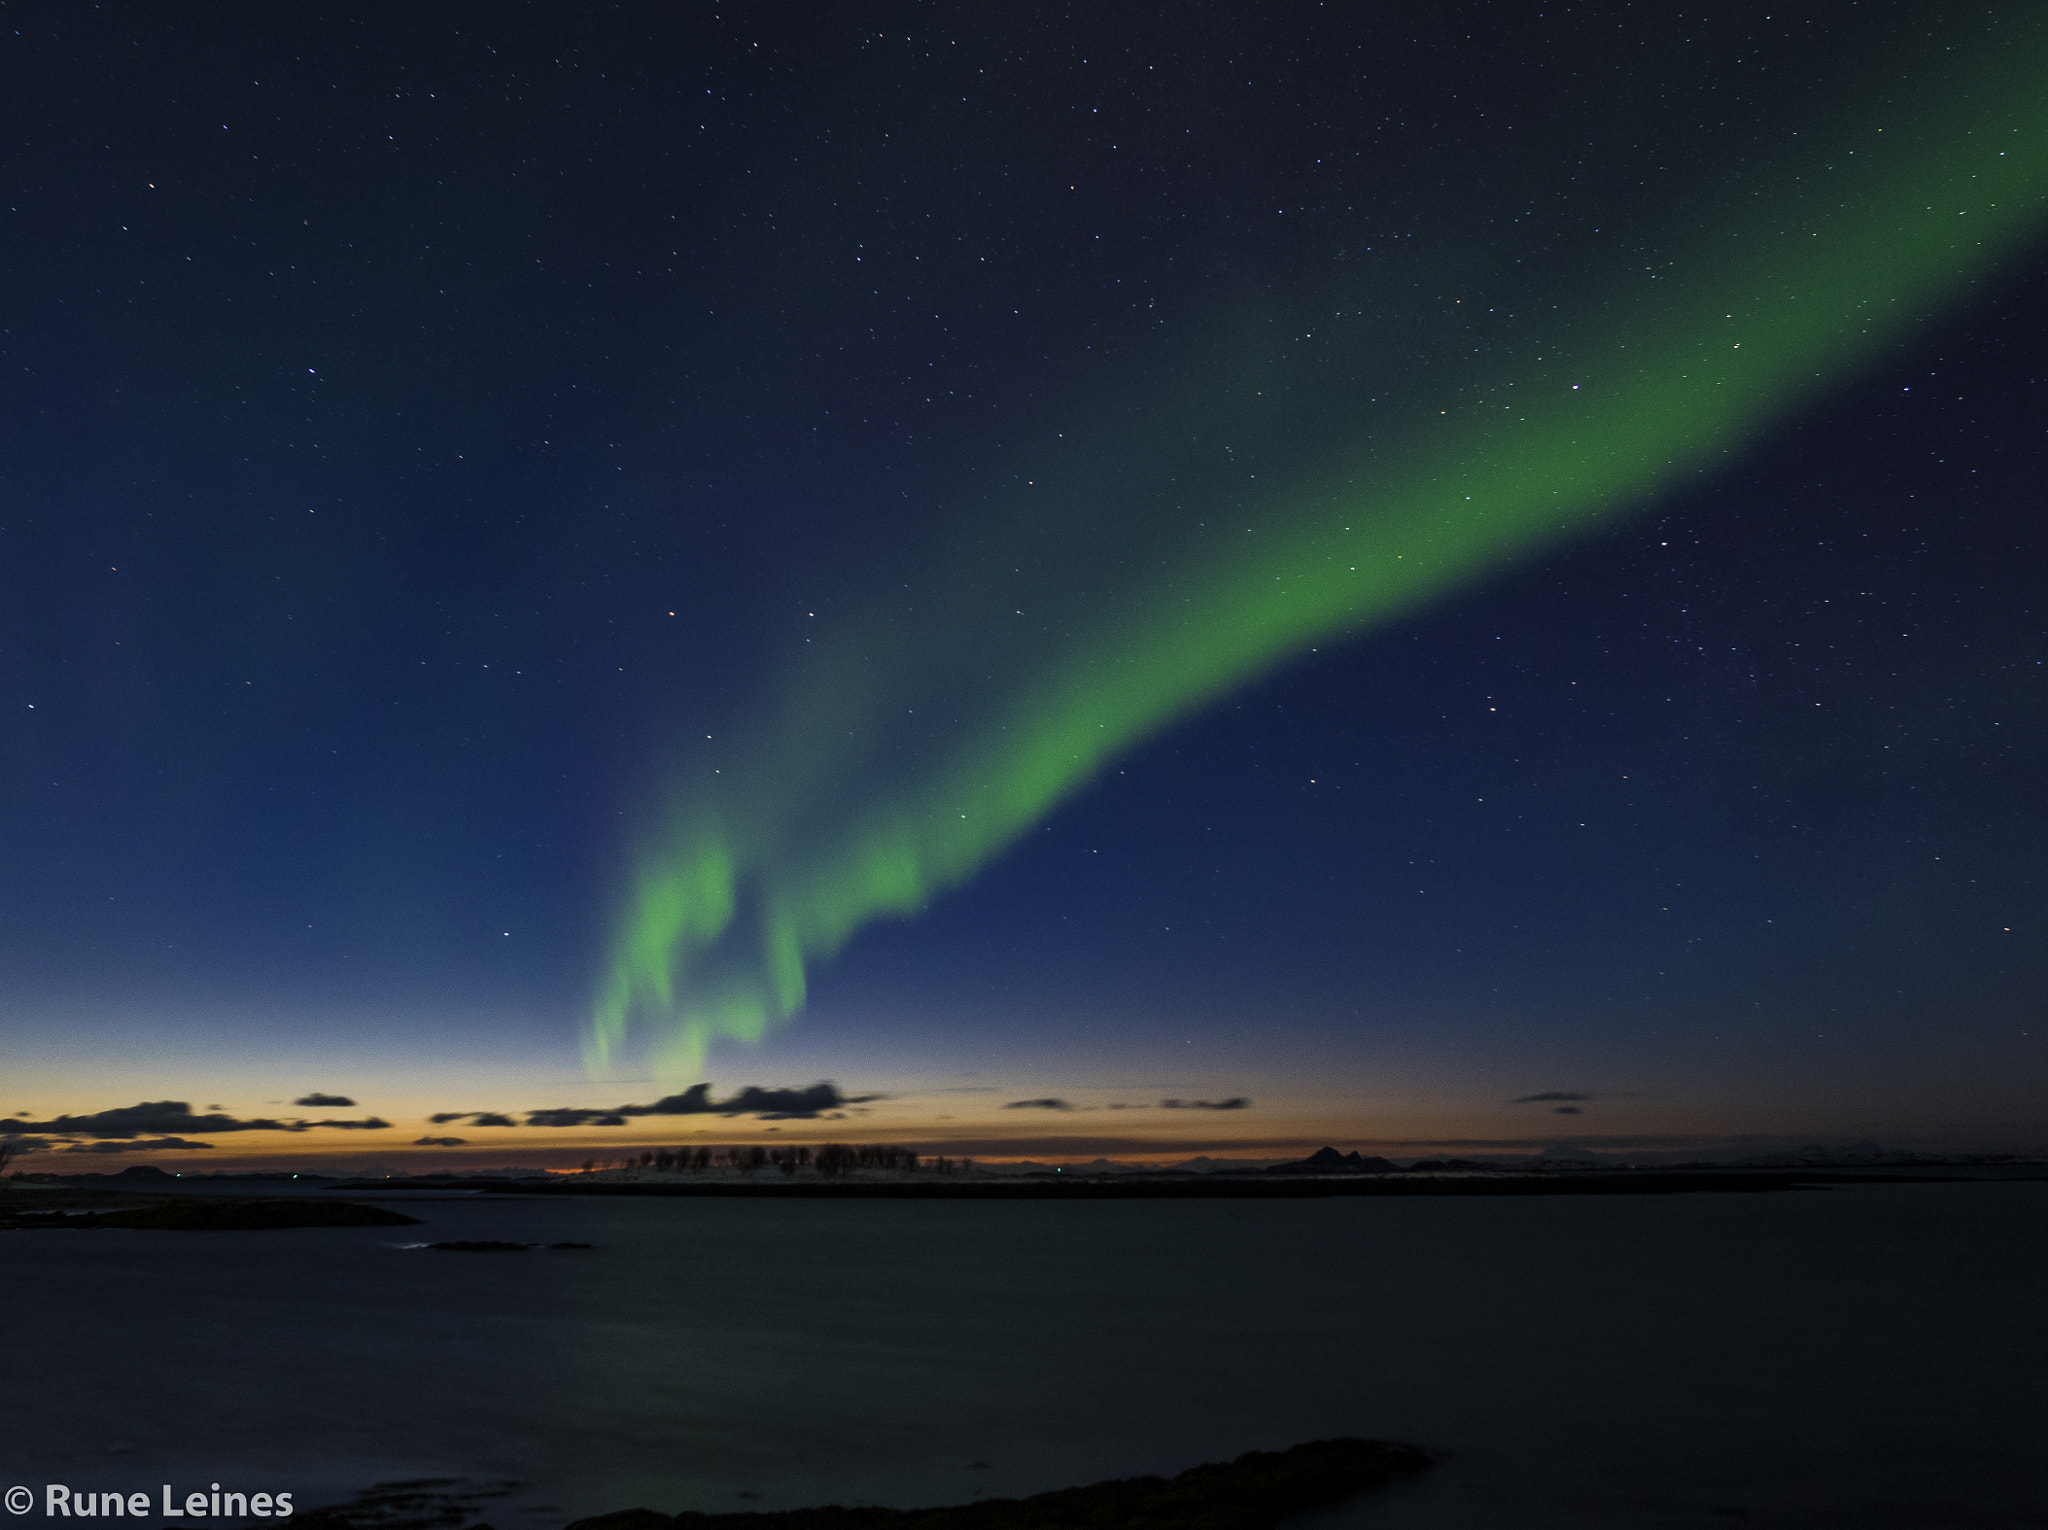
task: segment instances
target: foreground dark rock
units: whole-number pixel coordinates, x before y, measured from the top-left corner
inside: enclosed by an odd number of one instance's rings
[[[1105,1482],[1017,1499],[992,1499],[961,1505],[919,1509],[829,1506],[779,1511],[661,1514],[644,1508],[577,1520],[567,1530],[1269,1530],[1283,1517],[1327,1504],[1415,1473],[1428,1465],[1428,1457],[1411,1445],[1333,1438],[1277,1452],[1251,1452],[1225,1464],[1203,1464],[1172,1478],[1146,1477]]]
[[[479,1516],[493,1499],[501,1499],[516,1490],[516,1482],[447,1478],[433,1478],[379,1483],[343,1504],[330,1505],[295,1514],[288,1523],[296,1530],[461,1530],[492,1530]]]
[[[0,1228],[62,1230],[117,1229],[187,1231],[270,1230],[304,1227],[348,1227],[417,1225],[419,1219],[377,1207],[350,1202],[332,1202],[303,1198],[257,1200],[217,1197],[178,1196],[118,1209],[72,1213],[54,1210],[27,1210],[11,1205],[0,1213]]]

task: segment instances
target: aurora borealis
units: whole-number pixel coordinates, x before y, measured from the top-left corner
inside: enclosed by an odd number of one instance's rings
[[[2043,956],[2040,430],[2048,208],[2048,25],[2024,6],[1951,17],[1744,6],[1695,17],[1463,7],[1196,10],[1196,21],[901,5],[832,19],[766,9],[247,17],[228,37],[140,8],[26,10],[14,32],[0,436],[0,1055],[34,1150],[221,1161],[575,1161],[609,1143],[859,1137],[995,1155],[1287,1154],[1326,1142],[1665,1149],[1817,1139],[2018,1143],[2040,1135]]]
[[[590,1052],[601,1070],[638,1010],[666,1036],[670,1077],[695,1080],[713,1039],[755,1040],[802,1005],[807,970],[876,918],[907,916],[971,876],[1138,740],[1312,646],[1374,627],[1720,465],[2038,238],[2048,209],[2039,55],[2024,51],[1900,114],[1841,99],[1805,148],[1743,181],[1705,187],[1682,221],[1631,252],[1631,266],[1581,277],[1523,320],[1509,358],[1445,355],[1425,379],[1373,355],[1375,298],[1307,363],[1275,362],[1261,381],[1156,405],[1156,436],[1103,451],[1139,459],[1134,472],[1053,457],[1043,490],[1002,492],[950,560],[920,569],[921,608],[894,590],[808,638],[757,728],[700,756],[674,786],[674,820],[644,857],[597,1005]],[[1333,411],[1367,441],[1318,440],[1266,482],[1215,482],[1235,412],[1286,411],[1295,400],[1350,392]],[[1120,564],[1094,571],[1089,537],[1074,550],[1031,537],[1033,520],[1082,525],[1092,516],[1109,523]]]

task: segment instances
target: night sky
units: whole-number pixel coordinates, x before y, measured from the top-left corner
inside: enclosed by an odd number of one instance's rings
[[[1812,1141],[2009,1149],[2048,1143],[2044,435],[2048,398],[2048,22],[2035,7],[1388,7],[220,6],[5,5],[0,266],[0,1105],[21,1144],[76,1166],[560,1161],[668,1142],[872,1138],[997,1156],[1284,1157],[1314,1146],[1743,1154]],[[600,1119],[706,1082],[712,1108]]]

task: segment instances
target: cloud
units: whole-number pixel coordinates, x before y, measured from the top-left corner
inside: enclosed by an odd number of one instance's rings
[[[1251,1102],[1248,1098],[1239,1096],[1219,1101],[1168,1099],[1160,1100],[1160,1109],[1192,1109],[1225,1111],[1251,1108]]]
[[[458,1137],[446,1137],[424,1136],[415,1140],[413,1145],[451,1147],[465,1144],[466,1139]]]
[[[0,1137],[38,1134],[111,1140],[132,1140],[153,1134],[162,1136],[186,1133],[201,1135],[256,1130],[300,1132],[316,1128],[369,1130],[386,1129],[391,1124],[375,1117],[360,1120],[238,1119],[222,1113],[194,1114],[188,1101],[158,1101],[111,1109],[81,1116],[61,1115],[46,1121],[12,1119],[0,1121]]]
[[[755,1115],[767,1119],[797,1119],[813,1117],[841,1106],[877,1097],[846,1097],[829,1081],[802,1088],[766,1088],[747,1086],[723,1102],[710,1099],[710,1083],[700,1083],[678,1095],[670,1096],[647,1106],[629,1105],[618,1107],[618,1113],[629,1116],[698,1114]]]
[[[713,1113],[716,1108],[709,1098],[710,1083],[699,1083],[679,1094],[662,1098],[649,1105],[630,1105],[617,1108],[620,1114],[637,1116],[656,1115],[681,1115]]]
[[[1571,1105],[1555,1106],[1552,1113],[1575,1116],[1583,1114],[1582,1110],[1577,1106]]]
[[[314,1108],[353,1108],[355,1104],[352,1098],[315,1091],[293,1101],[296,1106]]]
[[[802,1089],[763,1089],[751,1086],[742,1089],[739,1094],[714,1107],[718,1113],[727,1115],[754,1114],[766,1119],[801,1119],[854,1102],[841,1095],[832,1083],[821,1083]]]
[[[99,1154],[122,1154],[167,1151],[213,1150],[214,1144],[173,1137],[162,1137],[156,1139],[140,1141],[101,1141],[89,1143],[77,1143],[60,1150],[66,1153]]]
[[[1556,1102],[1583,1102],[1589,1100],[1591,1096],[1583,1093],[1560,1091],[1546,1091],[1518,1097],[1508,1103],[1514,1104]]]
[[[527,1111],[526,1125],[546,1127],[607,1126],[625,1124],[626,1118],[710,1114],[725,1116],[752,1115],[764,1120],[824,1119],[841,1107],[880,1098],[875,1095],[848,1097],[829,1081],[801,1088],[765,1088],[748,1085],[726,1100],[712,1100],[710,1083],[699,1083],[682,1092],[647,1104],[629,1104],[608,1108],[564,1107]],[[504,1117],[477,1115],[474,1125],[513,1125]],[[464,1117],[451,1114],[430,1118],[438,1124]]]
[[[1058,1111],[1069,1111],[1075,1108],[1063,1099],[1047,1097],[1010,1102],[1001,1108],[1008,1109],[1038,1109]]]
[[[482,1112],[474,1115],[471,1124],[476,1127],[513,1127],[518,1124],[507,1115],[493,1112]]]

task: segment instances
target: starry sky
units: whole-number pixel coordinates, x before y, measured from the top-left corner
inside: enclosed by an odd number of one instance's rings
[[[215,8],[6,4],[0,215],[0,1109],[16,1142],[72,1166],[556,1162],[678,1141],[875,1139],[999,1157],[1285,1157],[1327,1142],[1393,1152],[1745,1153],[1816,1140],[2012,1149],[2048,1142],[2043,523],[2048,121],[2034,97],[2048,26],[2033,8],[1817,7],[1199,6],[1150,11],[972,5]]]

